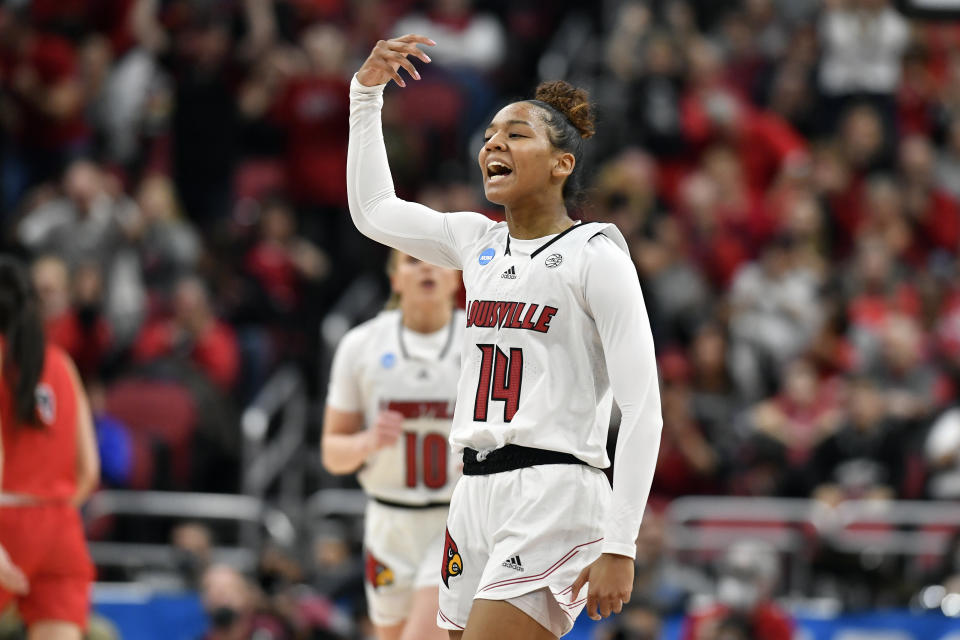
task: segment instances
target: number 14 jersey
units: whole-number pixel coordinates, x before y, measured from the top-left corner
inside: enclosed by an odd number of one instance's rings
[[[598,469],[609,465],[606,446],[612,399],[602,342],[584,295],[584,275],[588,242],[592,251],[626,252],[626,243],[614,225],[595,223],[578,224],[557,235],[526,241],[509,237],[505,222],[492,226],[463,258],[463,277],[468,294],[459,403],[451,441],[456,452],[468,446],[482,451],[512,444],[570,453]]]
[[[448,502],[460,473],[460,458],[451,453],[448,441],[457,395],[464,316],[462,311],[455,311],[448,326],[432,335],[416,334],[402,327],[402,317],[399,311],[386,311],[346,333],[338,347],[333,363],[327,401],[330,406],[341,411],[363,412],[365,427],[371,428],[379,412],[385,410],[397,411],[404,416],[403,433],[396,443],[371,455],[358,473],[358,480],[368,494],[382,500],[410,505],[420,505],[437,502]]]

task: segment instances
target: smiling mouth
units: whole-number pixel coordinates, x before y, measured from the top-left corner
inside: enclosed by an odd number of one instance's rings
[[[501,181],[513,173],[513,169],[502,162],[494,161],[487,164],[486,169],[486,176],[491,183]]]

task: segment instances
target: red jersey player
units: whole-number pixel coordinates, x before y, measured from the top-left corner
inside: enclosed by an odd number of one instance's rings
[[[99,476],[99,461],[91,416],[84,390],[71,360],[60,348],[45,344],[35,296],[24,268],[11,258],[0,258],[0,613],[15,599],[32,638],[59,640],[79,640],[86,623],[93,572],[77,508],[95,487]]]

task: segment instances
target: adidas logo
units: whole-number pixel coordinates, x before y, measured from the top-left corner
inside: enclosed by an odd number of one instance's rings
[[[515,266],[512,266],[502,273],[501,278],[510,279],[516,279],[517,277],[515,269]]]
[[[515,555],[502,563],[502,566],[513,569],[520,572],[524,571],[520,560],[519,555]]]

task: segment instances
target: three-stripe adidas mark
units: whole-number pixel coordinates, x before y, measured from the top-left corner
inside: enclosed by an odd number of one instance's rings
[[[507,270],[502,273],[501,277],[507,279],[516,279],[517,277],[515,269],[515,266],[510,266]]]
[[[520,560],[519,555],[515,555],[502,563],[502,566],[516,570],[522,572],[524,571]]]

